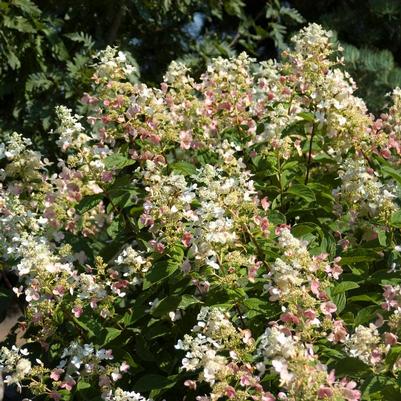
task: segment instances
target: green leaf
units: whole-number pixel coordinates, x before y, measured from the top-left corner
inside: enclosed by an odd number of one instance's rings
[[[111,208],[116,207],[123,209],[123,208],[131,206],[135,204],[134,200],[139,194],[138,189],[128,184],[124,187],[117,187],[108,191],[108,195],[111,201],[110,206]]]
[[[387,240],[386,231],[384,230],[378,230],[380,229],[376,230],[378,235],[378,239],[381,246],[386,247],[387,245]]]
[[[343,311],[346,305],[346,297],[344,293],[345,292],[342,292],[332,296],[332,301],[336,304],[337,308],[337,309],[336,313],[339,314]]]
[[[248,309],[260,311],[266,311],[267,308],[268,310],[269,303],[265,301],[258,298],[248,298],[243,301],[243,303]]]
[[[106,231],[110,238],[114,240],[118,235],[124,228],[124,223],[122,220],[122,218],[118,219],[116,219],[112,221],[110,225],[107,227]]]
[[[358,358],[346,357],[346,358],[339,360],[335,368],[336,374],[341,377],[343,375],[344,375],[356,378],[361,378],[365,376],[370,370],[369,366],[364,363]]]
[[[344,265],[348,265],[358,263],[367,262],[371,262],[376,260],[381,259],[382,256],[375,251],[373,250],[359,248],[346,253],[344,256],[341,256],[341,264]]]
[[[387,355],[386,356],[385,362],[387,366],[388,366],[391,368],[401,355],[401,347],[400,345],[396,345],[391,347]]]
[[[167,278],[173,274],[180,266],[176,263],[170,260],[168,261],[164,261],[155,263],[150,271],[146,275],[143,284],[143,289],[146,290],[154,284],[159,282]]]
[[[163,316],[172,311],[174,311],[177,309],[180,302],[180,297],[176,295],[172,295],[162,299],[152,311],[152,315],[159,318]]]
[[[393,178],[400,184],[401,184],[401,173],[393,168],[389,166],[385,165],[384,164],[381,168],[381,170],[389,175]]]
[[[92,399],[93,395],[92,386],[91,384],[83,380],[79,380],[77,384],[76,391],[76,397],[77,401],[87,401],[88,399]]]
[[[308,183],[308,188],[312,189],[315,192],[317,199],[322,198],[328,199],[329,201],[334,202],[334,197],[331,192],[331,190],[329,186],[314,182],[310,182],[312,183]]]
[[[292,226],[291,233],[298,238],[301,238],[308,234],[309,234],[315,231],[320,228],[315,224],[313,223],[303,223]]]
[[[399,210],[395,212],[391,215],[390,221],[390,224],[391,226],[401,228],[401,210]]]
[[[80,380],[77,384],[77,391],[79,391],[79,392],[90,388],[91,386],[91,384],[87,382]]]
[[[14,5],[21,9],[23,11],[32,16],[39,16],[42,12],[34,2],[30,0],[13,0],[12,3]]]
[[[131,159],[120,153],[115,153],[108,156],[104,159],[104,164],[106,169],[113,170],[117,170],[122,169],[130,165],[135,164],[135,160]]]
[[[108,344],[121,335],[122,331],[119,329],[117,329],[112,327],[108,327],[101,331],[100,336],[101,347],[102,347]]]
[[[154,351],[149,348],[148,344],[145,339],[144,336],[141,335],[137,337],[135,345],[135,350],[138,357],[139,358],[144,361],[148,362],[152,362],[156,361],[156,355]]]
[[[180,302],[178,305],[178,309],[182,309],[184,310],[190,306],[195,304],[202,303],[199,299],[192,295],[188,294],[184,294],[181,298]]]
[[[169,166],[172,170],[181,174],[181,175],[188,176],[196,174],[196,167],[192,164],[188,162],[184,161],[179,161],[174,163]]]
[[[95,334],[93,330],[84,322],[81,320],[74,317],[73,316],[73,320],[75,324],[76,324],[83,329],[88,333],[89,337],[91,337],[95,336]]]
[[[286,224],[286,216],[280,212],[276,210],[271,210],[268,216],[270,222],[275,225],[284,224]]]
[[[371,305],[359,310],[355,318],[354,324],[356,328],[358,325],[362,325],[371,321],[376,318],[375,313],[379,310],[380,310],[378,306],[376,305]]]
[[[366,378],[362,384],[361,388],[362,392],[362,399],[365,400],[395,401],[399,401],[401,400],[399,387],[394,379],[376,374],[374,374]]]
[[[316,200],[316,198],[314,192],[304,184],[294,184],[285,192],[288,194],[296,196],[301,198],[308,202],[312,202]]]
[[[167,378],[163,376],[156,374],[149,374],[140,378],[133,386],[135,391],[142,392],[146,392],[157,389],[162,389],[171,386],[173,383]]]
[[[344,281],[335,286],[331,293],[334,295],[342,293],[356,288],[359,288],[359,286],[357,283],[349,281]]]
[[[103,194],[95,194],[87,196],[83,197],[77,206],[75,208],[78,213],[82,214],[93,208],[98,205],[103,198]]]
[[[297,114],[300,117],[304,120],[310,122],[314,122],[315,120],[315,115],[313,113],[309,112],[301,112]]]
[[[350,297],[348,299],[349,302],[367,302],[376,304],[380,304],[382,300],[380,294],[372,294],[372,296],[365,294],[361,295],[358,295]],[[376,296],[376,298],[373,297]]]

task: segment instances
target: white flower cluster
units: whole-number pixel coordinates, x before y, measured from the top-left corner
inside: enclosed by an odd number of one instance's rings
[[[0,159],[5,158],[9,160],[13,160],[27,149],[31,144],[32,146],[32,142],[29,138],[25,138],[20,134],[14,132],[8,137],[6,137],[6,141],[7,145],[6,146],[3,142],[0,147]]]
[[[133,391],[125,391],[120,388],[116,388],[115,390],[104,396],[105,401],[150,401],[152,400],[148,399],[140,394]]]
[[[109,360],[113,360],[113,356],[111,350],[102,349],[96,350],[95,349],[93,344],[85,344],[82,346],[77,342],[72,342],[69,346],[65,348],[61,356],[62,359],[57,368],[66,369],[67,374],[71,374],[79,372],[82,365],[84,368],[84,372],[89,374],[98,369],[98,366],[101,361]]]
[[[379,216],[383,217],[390,214],[397,208],[394,202],[395,196],[395,186],[391,186],[387,184],[383,184],[376,176],[373,172],[369,172],[366,163],[363,159],[353,159],[349,158],[344,162],[339,173],[342,182],[340,187],[333,191],[334,195],[339,198],[348,205],[352,211],[362,216],[376,217]]]
[[[72,110],[64,106],[56,106],[56,114],[60,122],[58,128],[56,132],[59,138],[56,142],[62,151],[66,151],[71,148],[80,149],[85,145],[86,145],[90,138],[86,133],[85,135],[85,130],[83,126],[79,121],[83,117],[76,114],[72,116]]]
[[[319,24],[314,23],[310,24],[301,30],[297,34],[293,36],[292,41],[295,45],[295,51],[301,54],[306,57],[312,57],[316,54],[322,54],[326,55],[331,53],[331,39],[333,35],[332,31],[327,31],[322,28]]]
[[[159,173],[154,163],[150,161],[147,161],[147,170],[144,174],[144,181],[146,185],[145,189],[148,193],[150,202],[147,212],[148,212],[152,209],[156,209],[164,215],[167,216],[180,216],[180,213],[184,214],[190,208],[190,204],[195,197],[194,190],[196,186],[188,186],[185,178],[183,175],[172,172],[169,176],[165,176]]]
[[[129,280],[131,284],[135,285],[139,284],[141,280],[140,276],[148,271],[151,266],[150,260],[145,256],[144,252],[139,251],[135,250],[131,245],[125,248],[117,257],[114,262],[116,266],[121,272],[123,277]]]
[[[195,83],[193,78],[189,76],[190,69],[184,64],[176,61],[172,61],[169,65],[167,71],[163,77],[163,81],[176,89],[184,88],[188,85],[192,86]]]
[[[83,299],[91,299],[91,302],[95,302],[104,298],[107,294],[105,289],[104,284],[97,282],[95,277],[90,274],[81,273],[78,277],[76,275],[77,285],[79,289],[78,294],[78,298]]]
[[[198,322],[193,328],[193,332],[201,332],[212,337],[218,335],[223,329],[227,335],[227,332],[236,332],[232,324],[225,313],[221,309],[217,308],[202,307],[197,317]]]
[[[211,384],[215,382],[217,374],[226,370],[227,360],[224,356],[217,355],[217,353],[221,345],[213,339],[202,334],[198,333],[195,338],[189,335],[185,335],[183,340],[179,340],[175,348],[179,350],[188,351],[182,361],[182,368],[188,371],[192,371],[203,368],[203,372],[201,376],[202,379]]]
[[[11,194],[4,190],[3,186],[0,183],[0,248],[5,259],[19,257],[19,247],[23,237],[28,233],[39,235],[42,233],[46,219],[41,218],[34,212],[30,210],[20,201],[19,197]]]
[[[302,285],[306,280],[308,273],[313,273],[318,269],[322,270],[328,266],[325,262],[324,267],[314,261],[310,255],[307,248],[307,242],[294,237],[288,228],[282,229],[278,239],[278,244],[283,252],[284,258],[277,258],[273,264],[269,273],[266,277],[271,279],[271,282],[265,285],[265,289],[269,290],[270,296],[270,300],[274,301],[285,298],[294,288]]]
[[[296,338],[289,333],[285,332],[284,328],[279,326],[274,326],[270,328],[267,328],[264,334],[260,338],[260,342],[257,351],[257,355],[263,358],[263,363],[258,363],[258,367],[263,373],[265,369],[265,365],[272,365],[276,372],[280,374],[281,385],[288,385],[293,379],[295,375],[288,371],[288,361],[296,357],[303,348]]]
[[[4,378],[4,382],[9,385],[14,384],[20,387],[20,381],[22,381],[30,371],[32,367],[31,363],[28,359],[23,357],[28,356],[28,351],[24,349],[17,348],[16,346],[12,346],[12,348],[2,347],[0,350],[0,372]]]
[[[184,176],[174,172],[167,176],[163,176],[153,162],[148,161],[143,177],[148,195],[147,200],[144,205],[144,212],[141,219],[143,224],[150,226],[150,231],[161,240],[168,242],[172,240],[182,240],[183,235],[188,235],[188,242],[185,246],[190,246],[190,255],[196,259],[202,261],[216,269],[220,267],[216,260],[219,249],[223,246],[235,243],[238,238],[234,222],[236,215],[241,212],[255,209],[254,198],[256,194],[253,181],[249,172],[240,170],[238,165],[227,167],[235,170],[227,173],[220,168],[210,165],[205,165],[191,177],[196,182],[189,186]],[[194,207],[193,202],[196,198],[198,205]]]
[[[22,192],[25,184],[34,180],[41,180],[42,176],[41,172],[49,162],[47,159],[41,160],[41,153],[28,148],[32,145],[32,141],[28,138],[23,137],[21,134],[14,132],[11,134],[4,134],[4,142],[0,144],[0,160],[6,157],[8,162],[5,169],[0,169],[0,181],[3,181],[6,177],[10,177],[13,179],[19,178],[19,180],[8,183],[8,191],[14,194],[18,194]]]
[[[368,365],[373,365],[377,363],[380,359],[376,360],[375,356],[379,358],[381,353],[378,347],[379,347],[381,341],[379,333],[376,326],[372,323],[367,327],[360,325],[356,328],[354,333],[347,339],[345,343],[347,352],[350,356],[358,358]]]
[[[50,249],[48,241],[43,237],[28,237],[21,240],[19,246],[19,251],[17,255],[21,257],[21,261],[17,264],[16,268],[20,277],[32,274],[34,276],[38,275],[38,272],[48,273],[53,275],[64,271],[70,274],[72,270],[72,266],[68,263],[60,263],[58,258]]]
[[[223,348],[222,343],[222,336],[228,336],[233,333],[235,333],[235,329],[222,311],[217,308],[213,308],[203,307],[197,317],[198,323],[193,327],[192,332],[197,333],[195,337],[189,335],[185,335],[183,340],[179,340],[175,348],[179,350],[188,351],[182,361],[182,367],[188,371],[192,371],[203,368],[203,372],[200,374],[201,379],[213,385],[215,383],[217,376],[224,377],[228,370],[227,365],[228,361],[226,357],[218,355],[218,351]]]
[[[218,86],[220,94],[228,93],[231,94],[233,103],[236,104],[236,97],[246,88],[250,88],[253,83],[253,78],[251,74],[250,67],[255,61],[255,59],[251,58],[244,52],[237,57],[232,59],[228,59],[220,57],[214,59],[207,67],[207,71],[201,77],[202,83],[205,88],[212,89]]]
[[[191,253],[197,259],[204,260],[213,267],[217,269],[220,268],[216,262],[216,257],[219,247],[229,244],[233,244],[237,240],[238,236],[234,222],[235,217],[234,213],[240,213],[241,209],[252,209],[253,205],[253,197],[256,193],[253,183],[248,172],[242,170],[241,174],[233,174],[226,177],[222,170],[210,165],[205,165],[199,172],[196,178],[198,185],[196,191],[200,206],[196,211],[198,219],[193,223],[194,237]]]
[[[282,327],[274,326],[266,329],[264,333],[260,338],[260,343],[258,349],[260,353],[264,356],[266,361],[268,361],[276,357],[282,357],[286,359],[292,358],[296,355],[298,344],[297,339],[290,334],[285,332]]]
[[[112,76],[115,71],[120,68],[127,77],[133,76],[136,78],[138,75],[138,66],[128,62],[127,58],[127,54],[122,51],[120,51],[116,48],[109,46],[104,50],[99,51],[95,56],[100,61],[96,64],[97,70],[97,76]]]

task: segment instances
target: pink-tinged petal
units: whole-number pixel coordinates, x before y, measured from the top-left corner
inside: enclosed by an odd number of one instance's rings
[[[182,242],[185,247],[189,247],[191,243],[192,238],[192,234],[189,232],[185,232],[183,235],[181,242]]]
[[[277,399],[270,393],[263,393],[261,397],[261,401],[274,401]]]
[[[192,380],[186,380],[184,383],[185,386],[192,390],[196,390],[197,386],[196,382]]]
[[[325,386],[321,386],[323,387],[320,387],[317,393],[318,399],[324,399],[329,398],[333,396],[333,390],[329,387]]]
[[[79,306],[75,306],[77,307],[72,308],[72,312],[76,318],[78,318],[82,315],[83,311],[83,308]]]
[[[234,388],[231,386],[227,386],[225,389],[225,393],[228,398],[231,399],[235,397],[236,396],[236,392]]]
[[[261,205],[262,207],[265,211],[269,209],[270,205],[270,202],[269,202],[267,197],[264,197],[261,201]]]
[[[58,381],[63,373],[64,373],[64,370],[60,368],[55,368],[57,369],[53,369],[50,374],[50,378],[55,381]]]
[[[319,296],[319,289],[320,285],[319,281],[315,280],[312,280],[311,283],[311,291],[314,295]]]
[[[329,301],[327,302],[323,302],[325,303],[321,304],[320,309],[324,315],[329,316],[337,310],[337,308],[335,304],[333,302]]]
[[[361,392],[358,390],[353,390],[346,388],[345,387],[342,392],[343,397],[348,401],[359,401],[361,396]]]
[[[291,323],[296,324],[296,325],[300,323],[300,319],[297,316],[290,312],[289,312],[282,314],[280,317],[281,320],[286,323]]]
[[[308,319],[309,320],[313,320],[315,319],[317,315],[315,311],[311,309],[308,309],[303,312],[304,317]]]
[[[385,333],[384,334],[384,341],[386,345],[395,345],[397,343],[398,337],[392,333],[388,332],[387,332]]]
[[[377,328],[382,327],[384,323],[384,319],[382,315],[378,313],[377,314],[377,320],[375,321],[375,325]]]

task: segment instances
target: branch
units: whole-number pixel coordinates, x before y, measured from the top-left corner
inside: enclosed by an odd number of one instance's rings
[[[126,11],[124,4],[122,4],[115,16],[113,21],[109,32],[107,41],[109,44],[113,44],[116,39],[118,31],[121,25],[124,15]]]

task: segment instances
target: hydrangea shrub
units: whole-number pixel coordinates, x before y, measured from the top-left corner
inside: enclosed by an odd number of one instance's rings
[[[10,284],[15,295],[26,301],[24,316],[19,323],[25,344],[17,348],[15,332],[0,349],[0,365],[4,381],[32,400],[145,401],[217,401],[316,401],[398,400],[401,389],[401,329],[400,226],[401,89],[394,90],[390,109],[377,118],[369,114],[363,101],[353,95],[355,83],[341,67],[341,51],[330,41],[331,34],[313,23],[295,35],[293,49],[284,52],[280,61],[257,62],[244,54],[232,59],[215,59],[197,81],[182,64],[172,63],[158,89],[139,83],[135,67],[129,65],[123,53],[109,48],[99,54],[91,93],[83,94],[81,116],[60,105],[57,110],[58,128],[52,132],[62,155],[55,162],[44,159],[24,136],[14,133],[0,145],[1,180],[0,199],[0,243],[3,268],[18,276],[18,284]]]

